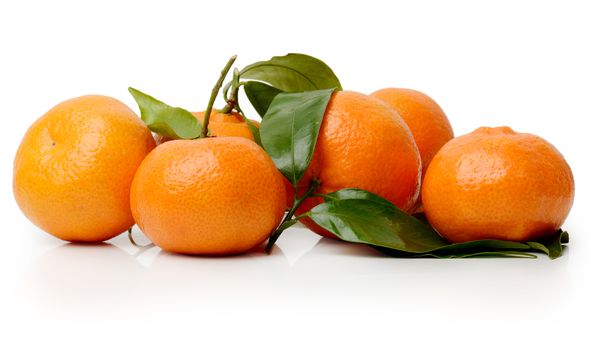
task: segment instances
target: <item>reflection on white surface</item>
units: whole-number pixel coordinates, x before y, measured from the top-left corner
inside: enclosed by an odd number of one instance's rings
[[[475,305],[490,312],[502,312],[506,301],[518,302],[512,306],[527,311],[537,304],[563,297],[569,283],[567,272],[568,254],[553,262],[542,256],[538,259],[479,259],[457,260],[417,259],[395,259],[384,256],[372,248],[319,237],[304,229],[298,228],[287,232],[269,256],[261,248],[246,255],[220,258],[177,255],[154,248],[140,253],[122,235],[110,244],[88,245],[63,244],[46,252],[36,259],[27,275],[29,289],[36,303],[64,308],[97,307],[97,299],[111,307],[123,304],[181,304],[190,303],[194,306],[218,305],[240,307],[255,304],[281,304],[285,302],[306,305],[349,303],[353,300],[367,306],[376,306],[404,301],[415,303],[422,309],[452,305],[457,311]]]
[[[35,300],[41,304],[59,306],[67,305],[72,308],[77,308],[83,306],[102,307],[98,300],[117,303],[132,297],[135,292],[137,283],[141,277],[144,268],[129,254],[116,246],[107,243],[90,245],[69,243],[61,245],[46,252],[36,259],[28,275],[28,288]]]
[[[570,259],[576,258],[578,265],[587,261],[579,253],[552,261],[542,255],[537,259],[476,259],[454,260],[389,258],[366,246],[350,244],[319,237],[299,226],[284,233],[270,256],[258,250],[245,255],[221,258],[175,255],[153,248],[143,251],[131,245],[124,234],[105,244],[93,245],[55,244],[56,241],[37,232],[33,236],[37,246],[45,244],[50,249],[27,257],[30,261],[23,274],[24,281],[11,280],[16,296],[10,314],[18,315],[13,321],[23,333],[33,323],[38,329],[47,330],[44,336],[55,344],[65,341],[73,349],[99,331],[114,335],[130,346],[141,344],[148,347],[165,347],[174,344],[180,347],[195,334],[214,342],[220,339],[234,347],[243,346],[243,339],[259,336],[286,340],[275,347],[298,348],[309,346],[308,337],[322,337],[326,328],[343,330],[361,328],[384,335],[390,334],[395,329],[404,329],[403,337],[410,343],[422,339],[424,323],[430,324],[428,344],[434,345],[449,336],[449,331],[471,327],[466,337],[471,342],[487,337],[490,331],[503,334],[546,329],[561,332],[580,326],[574,319],[563,317],[587,309],[588,285],[582,280],[571,277]],[[99,338],[89,348],[102,349],[109,346],[108,338]],[[356,346],[362,347],[367,337],[358,336]],[[41,344],[36,338],[26,339],[32,345]],[[142,335],[138,343],[131,331]],[[498,339],[490,345],[500,346],[502,337]],[[184,334],[171,340],[168,334]],[[71,336],[67,332],[72,329],[78,332]],[[327,348],[330,337],[324,337]],[[525,337],[519,345],[528,344]],[[138,242],[146,240],[138,234]]]

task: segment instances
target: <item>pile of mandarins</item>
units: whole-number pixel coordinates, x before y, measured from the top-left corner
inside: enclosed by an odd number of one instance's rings
[[[307,191],[313,182],[316,194],[326,194],[345,188],[359,188],[383,197],[408,214],[423,211],[432,227],[449,242],[463,242],[487,238],[525,242],[553,234],[564,222],[573,203],[574,181],[568,163],[556,148],[539,136],[516,132],[507,127],[480,128],[469,134],[455,138],[447,116],[435,101],[423,93],[411,89],[385,88],[368,95],[350,91],[334,92],[325,111],[312,159],[296,192],[261,146],[257,144],[244,116],[236,110],[212,110],[208,122],[208,137],[186,140],[176,140],[154,134],[130,108],[114,98],[102,96],[84,96],[68,100],[55,106],[33,124],[23,138],[14,161],[13,187],[15,199],[26,217],[43,230],[63,240],[74,242],[100,242],[114,237],[136,225],[159,247],[170,252],[204,255],[226,255],[247,252],[265,242],[281,221],[294,196]],[[302,202],[295,214],[304,213],[323,201],[322,196],[311,196]],[[335,235],[304,217],[300,220],[316,233],[335,239]],[[202,122],[205,114],[201,112],[193,115]]]

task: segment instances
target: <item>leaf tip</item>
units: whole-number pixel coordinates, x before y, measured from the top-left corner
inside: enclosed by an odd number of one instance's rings
[[[137,98],[141,93],[140,91],[132,87],[128,87],[128,91],[136,100]]]

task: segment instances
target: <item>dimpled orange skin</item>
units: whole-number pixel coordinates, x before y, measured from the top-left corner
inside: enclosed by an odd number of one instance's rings
[[[242,115],[236,112],[226,113],[221,113],[219,110],[213,109],[210,116],[208,127],[209,132],[211,136],[225,137],[229,136],[242,137],[252,140],[255,140],[249,128]],[[191,112],[202,123],[204,119],[204,112]],[[172,139],[157,135],[156,140],[158,144],[171,140]],[[255,126],[259,127],[259,122],[252,120],[250,120]]]
[[[454,133],[451,125],[446,115],[439,105],[431,98],[425,94],[416,90],[400,88],[385,88],[372,93],[371,96],[378,98],[397,111],[404,120],[410,129],[420,152],[422,162],[423,176],[424,176],[432,158],[442,146],[454,137]]]
[[[421,176],[421,164],[419,152],[409,129],[401,117],[392,109],[378,99],[357,92],[344,91],[334,93],[326,110],[313,157],[309,168],[302,182],[302,192],[307,187],[311,178],[317,178],[321,184],[316,192],[329,193],[345,188],[358,188],[372,192],[389,200],[406,212],[410,212],[415,206],[419,195]],[[321,228],[309,219],[305,218],[301,221],[315,232],[327,237],[336,238],[333,234]],[[304,201],[297,213],[302,214],[323,201],[317,197],[312,197]]]
[[[241,137],[254,141],[254,138],[242,115],[236,112],[226,113],[222,113],[213,108],[210,118],[208,129],[211,136],[216,137],[226,137],[230,136]],[[283,176],[283,180],[286,192],[286,208],[290,207],[293,203],[294,190],[289,181]],[[158,145],[171,140],[170,138],[159,136],[161,135],[156,135],[156,141]],[[191,112],[199,121],[203,122],[204,118],[204,112]],[[258,129],[260,125],[258,121],[250,120]]]
[[[133,182],[131,194],[131,205],[134,217],[139,227],[156,245],[169,252],[199,255],[231,255],[245,252],[265,241],[279,223],[284,214],[285,192],[281,175],[263,149],[250,140],[238,137],[219,137],[194,140],[174,140],[158,146],[141,164]]]
[[[500,239],[518,241],[529,241],[543,238],[554,233],[564,222],[573,203],[574,195],[574,180],[569,166],[557,149],[545,140],[535,135],[515,132],[507,127],[492,128],[482,127],[469,134],[454,139],[441,148],[432,161],[424,179],[422,196],[425,213],[432,226],[444,237],[453,243],[481,239]]]
[[[15,198],[23,213],[36,225],[45,231],[63,240],[75,242],[98,242],[110,239],[133,225],[129,201],[130,186],[136,170],[143,159],[155,146],[152,134],[132,110],[116,99],[104,96],[82,96],[58,104],[39,119],[28,129],[17,152],[14,163],[13,189]]]

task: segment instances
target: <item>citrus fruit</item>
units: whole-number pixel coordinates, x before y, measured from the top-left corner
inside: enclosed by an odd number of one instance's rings
[[[254,140],[254,137],[247,124],[245,121],[245,117],[237,112],[233,111],[230,113],[223,113],[216,109],[213,109],[210,116],[208,127],[210,136],[215,137],[228,137],[232,136],[237,137],[242,137],[250,140]],[[288,180],[284,177],[282,177],[286,191],[286,207],[290,207],[293,203],[294,190]],[[156,135],[156,141],[158,145],[173,139]],[[205,112],[192,112],[199,121],[203,122]],[[258,129],[260,125],[258,121],[250,120]]]
[[[315,192],[328,193],[345,188],[358,188],[372,192],[389,200],[406,212],[410,212],[415,207],[419,193],[421,177],[421,164],[419,152],[409,129],[403,120],[394,110],[378,99],[357,92],[343,91],[334,93],[326,109],[311,163],[302,182],[301,191],[308,187],[311,179],[317,179],[319,186]],[[297,213],[305,212],[323,201],[317,197],[310,197],[303,202]],[[302,222],[314,231],[328,237],[336,237],[305,217]]]
[[[13,189],[15,198],[23,213],[36,225],[45,231],[61,239],[74,242],[96,242],[109,239],[131,227],[134,223],[131,213],[129,201],[130,186],[136,170],[143,159],[155,146],[152,134],[132,110],[116,99],[104,96],[82,96],[61,103],[51,109],[30,127],[22,140],[14,161]]]
[[[255,140],[243,116],[237,112],[223,113],[216,109],[212,109],[208,125],[208,129],[210,136],[225,137],[231,136],[242,137],[252,140]],[[191,112],[202,124],[205,112]],[[157,135],[156,140],[158,144],[172,140],[169,138]],[[249,120],[256,126],[259,127],[259,122],[253,120]]]
[[[378,98],[397,111],[404,120],[410,129],[414,138],[420,153],[422,163],[423,177],[432,158],[443,145],[454,137],[453,129],[446,115],[439,105],[431,98],[425,94],[416,90],[400,88],[385,88],[372,93],[371,96]]]
[[[434,156],[424,179],[422,196],[425,214],[432,225],[442,236],[452,242],[462,242],[480,239],[500,239],[518,241],[526,241],[540,239],[552,234],[563,224],[573,203],[574,193],[574,182],[572,173],[566,161],[556,148],[540,137],[530,134],[515,132],[507,127],[490,128],[482,127],[469,134],[451,140]]]
[[[282,218],[285,208],[285,191],[281,175],[263,149],[252,141],[241,137],[216,137],[193,140],[176,140],[167,142],[159,146],[147,156],[137,171],[131,190],[131,204],[133,215],[139,227],[156,245],[169,252],[204,255],[225,255],[242,253],[255,247],[267,239]]]

